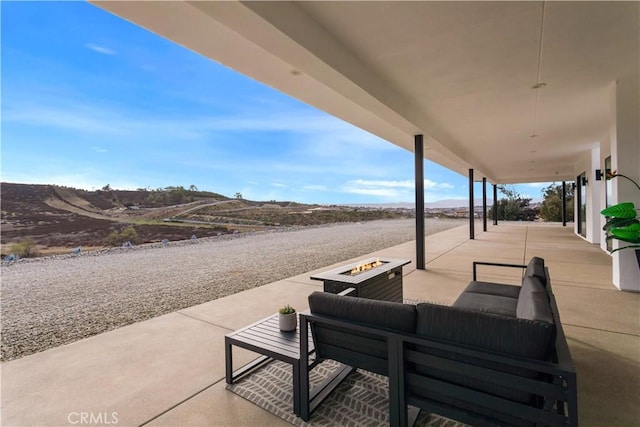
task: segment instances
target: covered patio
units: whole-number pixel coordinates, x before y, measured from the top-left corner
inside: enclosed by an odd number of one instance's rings
[[[224,335],[274,313],[279,304],[287,302],[302,310],[311,292],[322,289],[322,284],[309,278],[316,270],[273,283],[6,363],[2,365],[2,426],[52,426],[79,424],[83,412],[102,417],[100,425],[209,426],[291,425],[225,389]],[[415,242],[410,242],[361,257],[378,256],[413,259],[404,269],[404,298],[414,298],[450,304],[471,279],[471,263],[475,260],[522,263],[534,256],[543,257],[548,265],[563,324],[578,375],[579,423],[585,426],[611,425],[626,426],[637,425],[640,413],[640,294],[618,291],[611,282],[611,257],[559,224],[527,223],[501,223],[485,232],[478,231],[471,241],[465,225],[426,237],[427,270],[415,270]],[[480,272],[483,279],[513,283],[520,282],[519,272],[493,271],[488,268]],[[243,364],[255,358],[255,354],[241,350],[236,353],[236,364]]]
[[[325,111],[416,154],[416,204],[418,215],[416,240],[358,258],[380,256],[413,260],[404,270],[404,297],[451,304],[470,280],[472,261],[526,263],[533,255],[545,258],[577,372],[579,421],[580,425],[637,425],[640,414],[640,293],[620,290],[640,291],[640,274],[631,250],[607,254],[599,211],[609,203],[640,199],[634,187],[622,180],[598,181],[596,175],[609,169],[640,179],[639,109],[640,3],[634,2],[128,2],[92,1],[95,5]],[[309,294],[323,286],[310,278],[314,271],[2,364],[2,426],[82,424],[82,414],[92,414],[102,425],[205,426],[290,425],[225,389],[224,335],[274,313],[285,302],[303,310]],[[544,223],[502,223],[485,231],[464,226],[423,238],[420,221],[424,199],[422,167],[424,157],[470,178],[470,183],[485,180],[490,184],[577,181],[576,228]],[[520,273],[486,269],[482,270],[482,279],[518,283]],[[251,361],[256,355],[242,351],[235,357],[238,365]]]

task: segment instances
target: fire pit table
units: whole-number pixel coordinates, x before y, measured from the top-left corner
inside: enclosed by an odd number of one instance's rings
[[[403,302],[402,277],[402,267],[410,263],[410,260],[396,259],[371,258],[311,276],[311,279],[324,281],[324,292],[339,293],[349,288],[355,288],[355,296],[365,298],[398,302]]]

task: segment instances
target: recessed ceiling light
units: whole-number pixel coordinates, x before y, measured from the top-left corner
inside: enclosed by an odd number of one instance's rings
[[[534,150],[529,150],[530,153],[535,153],[538,151]]]
[[[537,138],[538,136],[538,134],[534,133],[529,136],[531,138]]]
[[[292,75],[297,76],[302,74],[299,70],[293,69],[290,72]]]

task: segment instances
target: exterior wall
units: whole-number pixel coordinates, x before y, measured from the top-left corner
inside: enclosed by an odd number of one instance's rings
[[[598,147],[584,154],[574,165],[574,175],[577,176],[584,171],[587,179],[586,194],[586,235],[585,239],[590,243],[599,244],[601,240],[600,210],[602,209],[602,199],[601,194],[603,181],[596,181],[595,174],[595,170],[600,168],[600,148]],[[578,198],[574,193],[574,212],[576,212],[576,220],[574,224],[574,233],[578,233],[578,214],[579,209],[578,202]],[[580,184],[576,182],[576,194],[580,189]]]

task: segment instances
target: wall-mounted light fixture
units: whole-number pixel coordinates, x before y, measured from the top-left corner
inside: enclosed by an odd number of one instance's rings
[[[601,169],[596,169],[595,172],[595,177],[596,181],[601,181],[603,176],[602,171]]]
[[[581,185],[586,186],[588,184],[588,180],[586,176],[583,176],[581,179]]]

